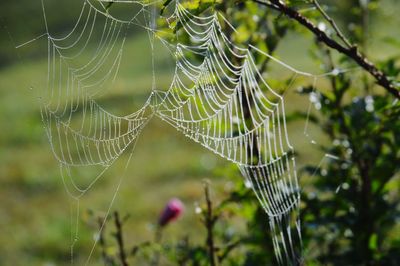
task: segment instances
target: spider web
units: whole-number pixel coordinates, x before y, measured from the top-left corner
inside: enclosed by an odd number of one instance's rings
[[[45,8],[42,2],[48,45],[48,76],[47,89],[42,99],[41,113],[52,152],[59,163],[62,179],[69,195],[79,203],[79,199],[89,191],[105,172],[129,147],[133,148],[142,130],[151,118],[156,116],[171,125],[190,139],[238,166],[247,186],[253,190],[268,217],[275,254],[279,264],[298,264],[302,258],[301,230],[299,216],[300,188],[297,176],[294,146],[290,143],[286,120],[284,95],[299,78],[311,79],[315,87],[318,78],[339,73],[335,72],[316,75],[300,71],[284,63],[253,45],[242,47],[231,41],[223,29],[236,30],[222,14],[211,11],[200,17],[190,12],[183,3],[174,2],[170,16],[162,17],[169,25],[175,38],[165,37],[171,33],[164,29],[155,29],[156,5],[162,1],[96,1],[84,0],[78,20],[72,30],[63,37],[55,37],[50,34],[47,23]],[[134,112],[124,115],[114,114],[100,103],[102,95],[112,88],[118,74],[128,30],[132,26],[137,26],[147,31],[152,49],[155,37],[168,48],[175,59],[176,66],[170,87],[165,91],[157,90],[153,59],[153,81],[149,97],[141,108]],[[281,73],[261,73],[259,63],[260,57],[289,73],[289,82],[286,87],[274,88],[275,80],[272,75]],[[112,15],[108,9],[110,2],[135,6],[134,11],[128,18],[119,18]],[[92,167],[99,173],[89,178],[77,178],[72,169]],[[118,183],[106,216],[111,208],[122,181],[123,174]],[[98,239],[96,239],[86,264],[89,262]],[[307,138],[308,117],[304,131]],[[71,246],[71,258],[76,237]],[[323,160],[327,158],[336,159],[325,155]]]
[[[119,116],[108,111],[98,103],[97,98],[111,87],[117,75],[123,53],[123,49],[126,37],[124,33],[129,25],[116,20],[98,10],[91,2],[85,0],[78,20],[72,31],[62,38],[55,38],[48,34],[48,59],[49,63],[48,76],[48,90],[42,101],[41,111],[47,134],[54,155],[61,165],[63,177],[68,174],[68,178],[63,179],[70,194],[74,197],[79,198],[96,182],[96,178],[84,186],[79,186],[69,174],[69,169],[73,167],[96,166],[106,169],[134,142],[151,115],[148,111],[150,101],[146,102],[142,108],[131,114]],[[94,31],[94,26],[101,27],[101,38],[94,40],[97,44],[90,58],[80,63],[76,59],[80,57],[95,36]],[[135,18],[143,9],[136,13]],[[78,30],[79,34],[73,34]]]
[[[297,209],[300,199],[299,186],[297,181],[293,149],[288,140],[285,118],[285,111],[283,97],[274,91],[258,70],[251,51],[260,52],[257,48],[251,46],[247,50],[234,45],[223,32],[216,13],[206,17],[199,17],[189,13],[183,6],[178,4],[174,14],[185,32],[189,36],[190,44],[178,43],[176,51],[177,66],[173,82],[157,115],[182,132],[188,137],[221,156],[237,164],[243,176],[256,195],[269,217],[275,251],[278,261],[283,264],[286,259],[292,261],[297,257],[294,250],[289,219],[292,211]],[[189,59],[192,53],[201,58],[199,65]],[[299,222],[295,222],[297,238],[301,241]],[[189,80],[192,85],[186,87],[184,79]]]

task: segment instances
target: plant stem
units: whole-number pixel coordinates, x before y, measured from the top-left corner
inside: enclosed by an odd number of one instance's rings
[[[205,214],[205,223],[207,230],[207,239],[206,241],[208,249],[209,255],[209,261],[211,266],[216,266],[217,264],[215,249],[213,230],[214,224],[216,219],[213,213],[213,209],[212,202],[210,198],[209,184],[208,182],[204,182],[204,188],[207,207],[207,211]]]
[[[322,15],[329,23],[335,31],[336,34],[343,42],[348,48],[352,48],[354,45],[353,46],[350,42],[344,35],[339,28],[335,22],[322,8],[317,0],[312,0],[312,2],[317,9]]]
[[[108,256],[106,250],[107,244],[106,246],[106,241],[104,237],[105,224],[102,218],[100,216],[98,219],[99,229],[100,227],[99,234],[99,242],[101,249],[101,254],[103,261],[106,266],[110,265],[114,265],[114,263],[113,259]]]
[[[127,260],[124,248],[123,236],[122,231],[122,223],[120,219],[119,214],[118,212],[114,212],[114,218],[116,230],[115,236],[117,241],[119,253],[120,261],[122,266],[128,266]]]
[[[154,243],[159,244],[161,246],[162,233],[162,229],[164,229],[159,225],[158,224],[155,233]],[[154,257],[151,264],[153,266],[157,266],[159,263],[160,255],[160,251],[157,249],[155,252]]]

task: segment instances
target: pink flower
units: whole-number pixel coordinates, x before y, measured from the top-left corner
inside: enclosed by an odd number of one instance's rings
[[[184,206],[182,202],[178,199],[174,198],[168,202],[160,216],[158,223],[160,226],[164,226],[168,224],[170,222],[176,219],[181,215],[184,210]]]

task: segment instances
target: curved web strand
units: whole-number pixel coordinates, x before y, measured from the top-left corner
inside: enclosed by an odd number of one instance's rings
[[[130,24],[113,18],[106,11],[102,11],[92,3],[86,0],[83,4],[78,19],[72,30],[62,37],[53,37],[48,32],[48,78],[47,91],[42,100],[41,114],[53,154],[60,164],[61,173],[68,192],[75,198],[81,197],[120,156],[128,147],[132,145],[152,115],[150,104],[150,97],[143,107],[134,113],[122,116],[111,113],[102,106],[102,95],[112,88],[120,66],[127,32]],[[79,180],[72,172],[72,168],[95,167],[100,174],[93,179],[87,180]],[[144,4],[138,11],[131,18],[132,24],[144,11]]]
[[[62,36],[53,36],[48,29],[45,8],[42,1],[43,12],[48,40],[48,67],[47,88],[41,99],[41,114],[51,149],[60,166],[60,173],[66,190],[77,206],[76,213],[72,214],[76,219],[71,229],[71,264],[74,264],[74,249],[79,237],[79,209],[80,199],[90,190],[109,168],[123,154],[131,150],[124,172],[118,179],[114,194],[106,212],[106,218],[110,211],[124,177],[137,140],[142,130],[153,115],[153,111],[150,105],[153,93],[149,97],[142,107],[135,112],[125,115],[118,115],[107,110],[107,98],[102,96],[114,88],[114,82],[117,77],[123,55],[123,51],[128,30],[132,26],[139,26],[148,32],[154,33],[147,20],[150,16],[147,4],[137,1],[129,1],[129,4],[135,4],[128,19],[118,19],[109,13],[103,2],[84,0],[77,20],[71,31]],[[98,239],[95,239],[92,249],[87,259],[88,265]]]
[[[293,146],[290,144],[285,119],[284,96],[274,90],[258,69],[253,54],[263,55],[260,51],[251,47],[244,49],[232,43],[222,30],[217,14],[201,17],[192,14],[178,3],[175,12],[176,19],[181,27],[175,52],[176,64],[175,74],[171,86],[158,110],[157,115],[190,138],[222,157],[237,164],[248,185],[252,188],[269,218],[276,258],[280,264],[296,264],[301,256],[301,239],[298,212],[300,197],[300,190],[297,178]],[[293,72],[293,79],[304,73],[289,70]]]
[[[84,0],[77,20],[71,31],[61,37],[51,36],[46,25],[48,41],[48,79],[47,90],[42,100],[41,113],[52,151],[59,163],[64,183],[69,194],[79,200],[96,182],[103,174],[128,148],[133,146],[149,119],[156,115],[194,141],[238,166],[247,186],[253,190],[268,217],[275,254],[280,265],[298,265],[301,258],[301,239],[299,213],[300,193],[293,147],[290,142],[286,122],[284,93],[291,87],[290,83],[285,91],[275,87],[271,74],[260,73],[256,58],[262,57],[292,73],[291,85],[299,76],[314,78],[314,84],[318,76],[297,70],[250,44],[244,48],[235,44],[225,35],[220,19],[232,30],[237,31],[222,14],[213,12],[209,15],[199,16],[191,13],[177,1],[172,15],[166,22],[175,21],[176,39],[174,44],[161,36],[167,33],[156,29],[154,23],[155,5],[166,0],[143,1],[127,0]],[[148,33],[152,50],[154,38],[158,38],[175,57],[175,72],[169,88],[165,93],[156,90],[153,53],[153,82],[150,95],[142,108],[135,112],[124,116],[117,115],[107,110],[102,96],[112,88],[121,63],[127,30],[131,26],[139,26]],[[110,2],[135,5],[134,14],[127,19],[118,17],[108,11],[106,7]],[[74,177],[73,168],[96,167],[99,174],[89,180],[81,180]],[[113,201],[120,186],[122,178],[113,197]],[[97,239],[86,263],[88,264]]]

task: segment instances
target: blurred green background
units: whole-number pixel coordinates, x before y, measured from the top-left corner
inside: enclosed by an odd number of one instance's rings
[[[2,126],[0,136],[0,265],[69,265],[71,261],[70,249],[76,205],[65,192],[59,173],[59,168],[51,153],[39,113],[39,97],[46,82],[47,68],[47,45],[44,37],[15,50],[15,47],[43,34],[45,29],[40,0],[25,0],[13,1],[7,0],[0,3],[0,120]],[[127,243],[136,243],[153,237],[152,226],[165,203],[172,197],[180,197],[186,206],[185,216],[167,230],[167,236],[172,238],[183,229],[197,239],[200,225],[194,211],[196,202],[202,198],[202,178],[208,178],[212,180],[216,198],[222,197],[229,192],[230,179],[222,174],[215,174],[215,168],[227,164],[215,155],[189,140],[168,125],[154,118],[143,132],[136,146],[121,187],[112,208],[132,215],[125,229],[130,236]],[[145,30],[133,29],[127,40],[121,70],[114,88],[103,101],[109,106],[125,113],[134,112],[145,100],[150,92],[152,76],[151,67],[151,56],[156,57],[158,87],[165,90],[170,81],[173,62],[169,53],[158,43],[156,54],[152,55]],[[96,224],[88,214],[88,209],[97,214],[103,214],[108,208],[128,158],[129,152],[121,158],[80,202],[79,229],[79,239],[74,248],[74,259],[78,266],[85,261],[90,251],[97,229]],[[371,50],[377,51],[369,56],[373,59],[385,57],[398,52],[385,42],[379,40],[400,36],[400,15],[400,2],[393,0],[382,1],[381,11],[376,15],[370,31],[380,37],[370,41]],[[285,39],[276,54],[288,64],[304,71],[318,71],[318,67],[309,58],[308,51],[313,39],[290,33]],[[80,1],[44,1],[50,32],[61,35],[72,28],[81,8]],[[300,164],[319,162],[323,154],[309,145],[303,134],[304,123],[297,122],[290,125],[290,132],[296,148],[300,151]],[[307,101],[288,93],[288,100],[295,103],[289,108],[303,110],[307,108]],[[325,141],[316,128],[311,128],[312,135],[319,142]],[[92,263],[97,263],[96,251]],[[347,2],[342,0],[338,4]]]

